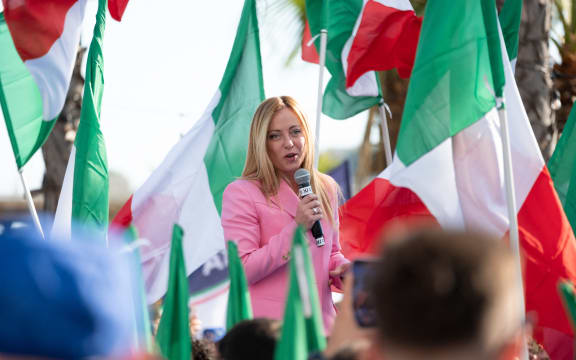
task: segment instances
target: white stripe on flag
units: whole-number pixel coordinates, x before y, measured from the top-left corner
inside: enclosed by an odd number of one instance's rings
[[[71,228],[72,208],[73,192],[74,172],[76,148],[73,144],[68,163],[64,179],[60,194],[53,225],[51,233],[52,237],[65,240],[71,240]]]

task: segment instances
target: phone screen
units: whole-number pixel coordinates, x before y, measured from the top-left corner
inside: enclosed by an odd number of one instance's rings
[[[375,326],[375,316],[373,306],[373,301],[369,295],[368,282],[369,275],[374,261],[368,260],[355,260],[352,266],[354,275],[353,294],[353,300],[354,316],[359,326],[364,327],[371,327]]]

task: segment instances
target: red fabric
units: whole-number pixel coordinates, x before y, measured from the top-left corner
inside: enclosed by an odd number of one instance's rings
[[[108,3],[108,7],[111,17],[117,21],[121,21],[129,0],[109,0]]]
[[[401,11],[395,8],[385,6],[375,1],[370,0],[365,5],[360,25],[353,41],[348,57],[348,64],[346,86],[351,88],[360,76],[369,71],[384,71],[396,68],[401,78],[408,78],[412,70],[422,23],[422,18],[415,15],[414,11]]]
[[[308,21],[306,21],[302,40],[302,59],[305,61],[317,64],[319,63],[319,55],[313,42],[310,46],[306,46],[312,37]]]
[[[393,185],[386,179],[377,178],[340,207],[340,240],[342,251],[347,258],[352,260],[362,255],[378,253],[380,244],[378,240],[382,233],[400,227],[411,226],[416,222],[437,223],[429,211],[417,195],[407,188],[400,188]]]
[[[526,309],[528,314],[533,313],[536,317],[535,339],[542,344],[552,359],[573,359],[573,348],[574,334],[557,289],[559,279],[567,279],[576,282],[576,242],[573,233],[554,188],[548,170],[544,167],[518,214],[520,237],[524,266]]]
[[[132,222],[133,218],[132,214],[131,207],[133,196],[130,197],[120,210],[118,212],[114,218],[111,223],[111,228],[114,227],[127,228]]]
[[[69,10],[78,0],[61,0],[57,1],[37,0],[2,0],[4,7],[4,15],[16,48],[23,61],[41,57],[48,53],[51,47],[62,34],[64,29],[65,18]]]

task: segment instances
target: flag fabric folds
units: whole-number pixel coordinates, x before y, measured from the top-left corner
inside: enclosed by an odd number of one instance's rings
[[[486,30],[486,25],[497,23],[485,15],[495,16],[494,2],[454,2],[447,0],[430,0],[426,8],[419,45],[412,73],[394,160],[375,180],[342,207],[341,240],[345,254],[351,255],[373,251],[379,247],[376,240],[383,229],[400,219],[429,219],[444,227],[479,229],[507,238],[509,229],[503,171],[502,147],[495,98],[503,81],[498,75],[493,40],[494,29]],[[538,321],[535,336],[553,358],[570,358],[573,332],[563,311],[556,288],[559,278],[576,279],[576,241],[552,184],[519,95],[505,48],[501,41],[501,62],[504,66],[505,84],[503,91],[511,137],[510,142],[517,206],[521,250],[525,264],[524,272],[526,311],[537,313]],[[451,9],[450,16],[445,15],[447,7]]]
[[[576,106],[573,106],[560,138],[557,144],[553,154],[548,163],[549,171],[554,183],[555,188],[567,217],[570,222],[572,229],[576,229],[576,134],[574,130],[576,123]]]
[[[168,288],[163,305],[163,310],[158,328],[157,340],[161,353],[166,359],[175,360],[188,360],[192,359],[191,338],[189,324],[189,318],[188,301],[189,293],[186,275],[186,268],[182,245],[183,231],[179,225],[175,224],[174,225],[170,254],[170,270],[169,275]]]
[[[149,303],[155,302],[165,294],[168,271],[169,234],[173,223],[179,223],[185,231],[183,243],[188,275],[226,247],[220,220],[222,194],[227,185],[241,174],[246,155],[251,119],[257,107],[264,98],[258,24],[256,14],[255,0],[246,0],[243,9],[232,51],[220,86],[204,114],[192,128],[171,150],[161,164],[123,207],[113,221],[115,225],[125,226],[131,223],[137,228],[140,236],[149,240],[151,245],[142,249],[143,268]]]
[[[323,29],[327,29],[326,67],[331,74],[331,78],[324,91],[322,110],[323,113],[335,119],[346,119],[377,104],[381,101],[381,95],[379,82],[376,73],[372,72],[366,74],[353,87],[346,89],[345,65],[342,58],[342,52],[346,42],[354,28],[354,23],[362,7],[362,0],[333,0],[329,2],[320,0],[306,0],[306,10],[311,36],[316,36]],[[315,41],[316,50],[320,49],[320,41],[319,36]],[[307,53],[312,50],[304,49],[303,53]]]
[[[18,168],[22,168],[32,156],[44,143],[64,105],[73,70],[80,38],[86,0],[67,0],[63,1],[31,0],[24,2],[16,0],[3,0],[4,13],[0,15],[0,51],[3,55],[0,59],[0,100],[11,143]]]
[[[103,244],[106,242],[109,211],[109,204],[108,193],[109,187],[107,158],[103,135],[100,129],[100,114],[104,83],[103,70],[104,63],[102,48],[106,14],[106,0],[99,0],[93,36],[88,53],[86,67],[85,82],[80,121],[73,148],[70,155],[54,221],[53,232],[64,238],[74,238],[75,226],[89,227],[93,232],[97,233]]]
[[[518,55],[519,31],[521,21],[522,13],[523,0],[505,0],[505,1],[500,12],[499,18],[506,47],[509,59],[512,65],[512,69],[514,70]]]
[[[346,86],[351,87],[364,74],[372,70],[384,71],[396,68],[401,78],[408,78],[412,69],[422,22],[422,18],[416,16],[409,0],[365,0],[363,8],[359,15],[355,28],[344,49],[342,56],[347,65],[346,72]]]
[[[242,263],[238,254],[237,245],[232,241],[227,241],[228,249],[228,268],[230,280],[230,287],[228,297],[226,329],[229,330],[236,324],[241,321],[251,319],[253,318],[250,296],[246,278]]]
[[[121,21],[129,0],[109,0],[108,4],[108,8],[111,15],[113,19],[117,21]]]
[[[307,359],[310,354],[323,351],[326,346],[326,341],[314,275],[314,271],[308,248],[308,243],[302,229],[298,227],[295,232],[291,251],[290,268],[290,276],[288,294],[285,306],[284,316],[280,339],[275,348],[274,360],[288,360]]]

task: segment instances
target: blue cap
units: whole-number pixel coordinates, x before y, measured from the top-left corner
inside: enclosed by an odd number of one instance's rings
[[[73,359],[96,356],[122,355],[130,348],[132,334],[132,315],[129,275],[119,256],[115,256],[102,246],[83,241],[64,242],[56,239],[44,240],[30,227],[24,229],[3,231],[0,235],[0,354],[24,355],[65,359]]]

